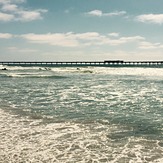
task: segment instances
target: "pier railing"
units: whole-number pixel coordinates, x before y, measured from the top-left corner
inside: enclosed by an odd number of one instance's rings
[[[107,60],[105,61],[85,61],[81,62],[83,61],[63,62],[31,62],[27,62],[19,61],[21,62],[3,61],[5,62],[1,61],[0,64],[0,65],[13,66],[21,66],[26,67],[33,66],[56,67],[80,67],[89,66],[106,67],[163,67],[163,61],[123,61],[119,60],[113,61]]]

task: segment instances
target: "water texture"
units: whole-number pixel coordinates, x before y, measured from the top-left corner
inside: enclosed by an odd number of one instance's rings
[[[93,163],[109,162],[114,163],[155,163],[159,163],[163,162],[163,69],[159,68],[119,68],[85,67],[81,68],[69,67],[59,68],[17,67],[7,67],[8,71],[0,70],[0,150],[0,162],[33,162],[57,162],[70,163],[74,162]],[[4,67],[0,65],[0,69]]]

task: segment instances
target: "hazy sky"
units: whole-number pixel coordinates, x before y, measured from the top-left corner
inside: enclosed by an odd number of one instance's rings
[[[0,61],[63,61],[87,61],[94,60],[98,61],[118,59],[127,60],[163,60],[163,0],[0,0]]]

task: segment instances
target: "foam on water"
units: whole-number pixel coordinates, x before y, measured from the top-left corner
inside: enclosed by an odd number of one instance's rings
[[[97,67],[99,68],[95,68],[95,72],[98,73],[110,74],[115,75],[130,75],[135,76],[133,75],[146,76],[163,76],[163,69],[161,68],[113,68]]]
[[[161,68],[138,68],[134,67],[122,68],[111,67],[113,68],[107,67],[82,67],[78,68],[74,67],[58,67],[60,68],[54,67],[56,68],[50,67],[30,67],[12,66],[6,66],[0,65],[0,69],[6,68],[12,72],[13,71],[24,71],[22,70],[36,71],[40,70],[41,71],[45,71],[50,70],[51,72],[60,73],[85,73],[102,74],[119,75],[124,76],[122,75],[143,76],[163,76],[163,69]],[[1,71],[0,73],[2,73]]]
[[[140,138],[129,137],[129,138],[124,137],[118,138],[110,138],[110,135],[113,133],[119,132],[120,128],[119,126],[109,125],[109,123],[105,121],[101,122],[95,122],[90,124],[72,123],[68,122],[52,123],[42,123],[42,120],[36,120],[30,119],[23,117],[19,117],[0,110],[0,139],[1,137],[0,146],[1,150],[0,155],[0,162],[6,163],[11,162],[15,163],[24,162],[33,162],[31,163],[40,162],[62,162],[66,163],[75,162],[79,162],[83,163],[88,162],[109,162],[113,163],[122,162],[128,162],[132,163],[136,162],[145,163],[143,162],[154,163],[161,163],[163,159],[163,142],[157,141],[151,141],[146,139]]]

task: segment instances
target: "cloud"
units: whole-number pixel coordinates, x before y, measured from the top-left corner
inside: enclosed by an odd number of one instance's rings
[[[119,33],[110,33],[107,35],[114,37],[118,37],[119,35]]]
[[[28,48],[24,48],[12,47],[8,47],[7,49],[11,52],[24,53],[30,53],[37,52],[37,50]]]
[[[145,38],[140,36],[133,36],[129,37],[121,37],[116,39],[112,39],[108,37],[101,39],[99,43],[97,44],[101,45],[105,45],[103,44],[113,46],[118,46],[124,44],[126,44],[134,42],[142,42],[140,41],[145,40]]]
[[[31,34],[27,34],[20,36],[23,38],[33,43],[43,44],[47,44],[57,46],[70,47],[74,47],[78,46],[78,41],[75,39],[74,39],[72,34],[70,33],[62,34],[64,33],[58,33],[50,34],[52,33],[44,34],[39,34],[29,33]]]
[[[98,40],[100,38],[100,34],[96,32],[88,32],[84,33],[80,33],[74,34],[76,33],[71,33],[73,36],[73,38],[81,40]]]
[[[145,15],[140,15],[136,17],[136,20],[144,23],[150,23],[159,24],[163,24],[163,14],[143,14]]]
[[[95,10],[91,11],[85,14],[92,16],[102,16],[102,14],[103,14],[101,10]]]
[[[134,45],[136,45],[138,49],[145,50],[152,50],[163,49],[163,44],[161,43],[154,43],[148,42],[144,37],[137,35],[139,36],[120,37],[120,33],[110,33],[105,35],[97,32],[93,32],[79,33],[67,32],[69,33],[53,33],[39,34],[31,33],[20,35],[13,35],[9,33],[0,33],[0,39],[7,39],[16,38],[23,39],[29,42],[29,43],[40,44],[46,44],[52,46],[64,47],[69,48],[73,48],[90,47],[94,47],[99,48],[103,46],[108,46],[112,47],[124,45],[128,45],[131,43]],[[23,49],[17,49],[14,47],[10,47],[10,49],[8,50],[23,52],[23,51]],[[29,49],[25,49],[24,51],[31,52],[29,51],[33,52],[36,50]]]
[[[142,49],[146,50],[151,49],[156,49],[163,48],[163,44],[159,43],[153,43],[145,41],[143,41],[142,43],[141,41],[139,48]]]
[[[32,33],[21,35],[20,37],[32,43],[43,44],[47,44],[55,46],[68,47],[94,46],[103,46],[101,45],[117,46],[123,44],[134,42],[138,42],[143,41],[146,39],[140,36],[123,37],[119,37],[115,39],[110,38],[108,35],[102,35],[96,32],[78,33],[74,33],[70,32],[68,33],[56,33],[40,34],[36,34]]]
[[[1,10],[6,11],[4,12],[10,11],[8,12],[16,11],[14,12],[18,11],[18,6],[14,4],[6,4],[2,6]]]
[[[21,10],[23,11],[19,11],[16,13],[20,15],[16,18],[15,19],[15,20],[24,22],[31,21],[35,20],[42,19],[42,18],[41,14],[47,12],[47,10],[39,9],[41,10],[29,11],[25,11]]]
[[[42,14],[46,13],[49,10],[42,9],[30,10],[26,8],[23,8],[23,7],[19,5],[26,2],[24,1],[26,0],[0,0],[0,21],[6,22],[11,21],[17,21],[26,22],[36,20],[43,19]]]
[[[0,12],[0,21],[7,22],[13,20],[15,18],[14,15],[10,14],[8,14]]]
[[[87,14],[85,15],[92,16],[98,16],[99,17],[106,16],[110,17],[115,16],[121,16],[126,14],[126,11],[117,11],[109,13],[104,13],[100,10],[93,10],[84,14]]]
[[[9,39],[13,37],[13,35],[8,33],[0,33],[0,39]]]
[[[25,3],[27,1],[25,0],[0,0],[0,4],[4,4],[13,3],[19,3],[17,4],[21,3]]]

